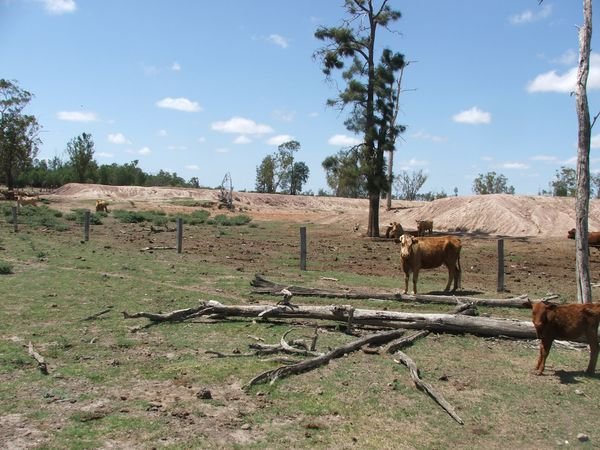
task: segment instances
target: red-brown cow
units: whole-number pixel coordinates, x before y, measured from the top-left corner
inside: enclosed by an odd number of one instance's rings
[[[403,234],[398,241],[401,245],[401,255],[402,267],[405,274],[405,288],[404,293],[408,293],[408,287],[410,274],[412,271],[413,277],[413,293],[417,295],[417,286],[419,271],[423,269],[437,268],[444,264],[448,270],[448,281],[444,291],[449,291],[452,281],[454,281],[453,292],[460,287],[461,276],[460,253],[462,246],[460,239],[452,236],[431,237],[423,238],[416,238],[409,234]]]
[[[598,327],[600,323],[600,304],[578,304],[558,305],[545,301],[534,303],[528,302],[527,306],[532,307],[532,320],[540,342],[539,357],[535,369],[537,375],[542,375],[545,367],[545,363],[554,339],[576,339],[584,336],[590,348],[590,359],[586,371],[589,375],[594,373],[599,352],[598,335]]]
[[[588,232],[588,246],[590,247],[594,247],[600,249],[600,232]],[[574,228],[568,231],[568,238],[571,239],[575,239],[576,229]]]
[[[433,231],[433,221],[431,220],[417,220],[417,227],[418,235],[420,236],[424,236],[426,231],[427,232],[431,235]]]
[[[396,240],[400,238],[403,233],[404,235],[404,230],[401,224],[397,222],[391,222],[389,226],[387,227],[385,237],[388,238],[392,238]]]

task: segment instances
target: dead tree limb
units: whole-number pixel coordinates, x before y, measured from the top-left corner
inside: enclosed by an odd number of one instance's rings
[[[203,315],[202,313],[206,308],[202,303],[200,306],[193,308],[188,308],[174,311],[166,314],[141,312],[130,314],[125,311],[122,312],[124,319],[146,318],[154,322],[173,322],[180,321]]]
[[[305,356],[309,356],[318,357],[323,356],[323,353],[310,350],[295,348],[288,344],[285,339],[286,337],[293,329],[289,329],[281,338],[280,341],[280,345],[283,350],[288,353],[293,354]]]
[[[426,337],[430,332],[426,330],[421,330],[416,332],[415,332],[410,335],[401,337],[400,339],[392,341],[386,348],[385,352],[392,354],[410,345],[418,339],[422,337]]]
[[[37,363],[38,364],[38,368],[42,374],[47,375],[49,374],[48,370],[47,365],[43,357],[37,352],[35,350],[31,342],[29,342],[28,347],[28,351],[29,355],[33,357]]]
[[[464,422],[457,414],[451,404],[446,401],[443,396],[436,391],[431,385],[420,378],[419,371],[413,360],[401,351],[397,350],[395,354],[400,360],[395,362],[400,363],[400,362],[408,367],[411,378],[418,389],[425,392],[435,401],[457,422],[463,426]]]
[[[105,309],[99,312],[89,316],[82,319],[82,321],[88,321],[93,320],[111,311],[113,307],[111,306],[110,306]]]
[[[289,366],[284,366],[264,372],[255,377],[246,384],[242,389],[246,390],[255,385],[269,381],[271,384],[277,380],[291,375],[303,373],[309,371],[326,364],[331,360],[352,352],[357,350],[366,345],[381,344],[388,342],[401,336],[405,330],[392,330],[366,336],[342,346],[338,347],[327,353]]]
[[[520,339],[533,339],[537,337],[533,326],[530,320],[525,321],[511,319],[436,313],[411,313],[383,310],[375,310],[354,308],[352,318],[353,326],[375,326],[381,328],[423,329],[435,332],[460,333],[470,333],[475,335],[491,337],[505,336]],[[208,301],[195,308],[184,309],[165,314],[138,313],[134,314],[123,313],[125,319],[145,317],[155,322],[174,321],[179,321],[202,315],[208,315],[212,317],[257,317],[264,311],[269,311],[269,317],[300,319],[329,320],[344,323],[348,322],[350,307],[343,305],[323,306],[299,305],[293,308],[288,307],[273,309],[272,305],[224,305],[216,301]]]
[[[442,304],[455,305],[462,303],[471,303],[477,306],[502,307],[524,307],[523,303],[529,299],[526,294],[517,297],[506,299],[486,299],[460,296],[436,295],[426,295],[422,294],[414,295],[368,291],[344,290],[334,290],[285,285],[275,283],[266,279],[257,273],[251,283],[253,293],[275,295],[280,295],[281,290],[285,288],[293,295],[298,296],[315,296],[327,298],[360,299],[368,299],[389,300],[409,302]],[[544,298],[548,300],[551,298]]]

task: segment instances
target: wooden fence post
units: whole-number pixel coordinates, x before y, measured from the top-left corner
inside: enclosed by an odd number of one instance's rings
[[[306,268],[307,247],[306,236],[306,227],[300,227],[300,270],[306,271]]]
[[[17,214],[18,207],[16,206],[14,206],[10,209],[12,209],[12,216],[14,227],[14,232],[18,232],[18,212]]]
[[[497,276],[497,292],[504,292],[504,240],[500,238],[497,242],[498,261]]]
[[[89,241],[90,223],[90,210],[85,210],[84,213],[84,241]]]
[[[177,227],[176,231],[177,235],[177,252],[178,254],[182,253],[183,232],[183,219],[178,217],[176,221]]]

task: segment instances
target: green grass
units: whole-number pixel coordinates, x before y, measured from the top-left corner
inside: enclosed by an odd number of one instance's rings
[[[201,221],[186,223],[183,254],[172,251],[140,252],[143,246],[172,244],[174,232],[150,234],[139,224],[172,218],[166,213],[110,212],[88,242],[81,242],[80,227],[62,217],[67,227],[64,233],[23,223],[24,230],[14,233],[7,215],[0,216],[0,239],[3,263],[11,266],[11,276],[1,277],[0,313],[0,327],[0,417],[18,416],[32,433],[0,436],[0,446],[8,446],[12,439],[30,437],[31,447],[36,430],[44,431],[37,448],[314,448],[551,448],[566,440],[575,444],[577,432],[590,434],[590,449],[599,439],[594,411],[600,394],[600,378],[581,375],[589,354],[554,347],[548,360],[548,376],[536,377],[530,373],[538,353],[535,343],[454,335],[431,335],[405,350],[419,366],[423,378],[441,392],[467,423],[460,427],[426,395],[414,388],[406,369],[388,356],[357,352],[309,372],[242,391],[241,386],[260,373],[280,365],[256,357],[216,358],[205,351],[247,352],[257,338],[274,345],[289,328],[295,328],[289,338],[311,337],[315,326],[310,322],[287,323],[247,319],[217,320],[197,319],[183,323],[148,325],[147,319],[124,319],[122,312],[166,312],[198,305],[198,300],[217,300],[227,304],[274,303],[277,299],[250,293],[250,281],[258,271],[273,281],[308,286],[396,289],[403,283],[398,267],[385,256],[395,250],[389,244],[357,240],[350,242],[327,227],[309,226],[309,271],[298,270],[297,225],[278,223],[255,223],[225,215],[212,218],[199,211],[188,215]],[[293,302],[309,305],[351,304],[356,307],[421,312],[447,312],[449,307],[366,300],[342,300],[296,297]],[[317,349],[326,351],[354,339],[321,322]],[[424,291],[445,285],[445,272],[422,274],[420,285]],[[520,310],[481,308],[481,313],[528,320],[529,312]],[[51,374],[43,376],[26,350],[29,341],[46,360]],[[364,267],[366,256],[377,259],[382,269],[375,275]],[[202,389],[210,389],[214,400],[201,400],[196,395]],[[84,319],[110,306],[109,312],[93,320]],[[322,281],[324,275],[339,281]],[[240,221],[233,227],[226,220]]]

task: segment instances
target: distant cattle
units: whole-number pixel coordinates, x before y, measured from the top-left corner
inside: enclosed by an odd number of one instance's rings
[[[108,202],[103,200],[97,200],[95,210],[96,208],[96,212],[104,212],[108,213],[109,212],[108,207]]]
[[[427,232],[431,235],[433,231],[433,221],[431,220],[417,220],[417,232],[418,236],[424,236],[426,231]]]
[[[586,371],[589,375],[594,373],[599,352],[598,335],[598,327],[600,323],[600,304],[578,304],[558,305],[545,301],[532,304],[528,301],[526,305],[532,308],[532,320],[538,337],[540,341],[539,357],[535,369],[537,375],[542,375],[545,367],[545,363],[554,339],[576,339],[584,336],[590,348],[590,358]]]
[[[417,286],[419,271],[422,269],[430,269],[439,267],[444,264],[448,270],[448,281],[444,291],[448,292],[453,281],[454,283],[453,292],[460,287],[461,277],[460,254],[462,246],[460,239],[452,236],[448,236],[416,238],[409,234],[404,234],[395,242],[399,242],[401,246],[400,250],[401,256],[402,268],[405,274],[405,287],[404,294],[408,293],[408,287],[410,274],[412,271],[413,277],[413,293],[417,295]]]
[[[389,239],[389,238],[398,239],[405,233],[401,224],[397,222],[391,222],[389,226],[386,228],[386,232],[385,237]]]
[[[37,206],[37,202],[39,201],[39,198],[35,197],[30,197],[18,196],[17,199],[18,206],[21,207],[26,205]]]
[[[589,247],[594,247],[600,249],[600,232],[589,232],[588,235],[588,243]],[[576,228],[572,228],[572,229],[568,231],[568,238],[571,239],[575,239],[576,232]]]

